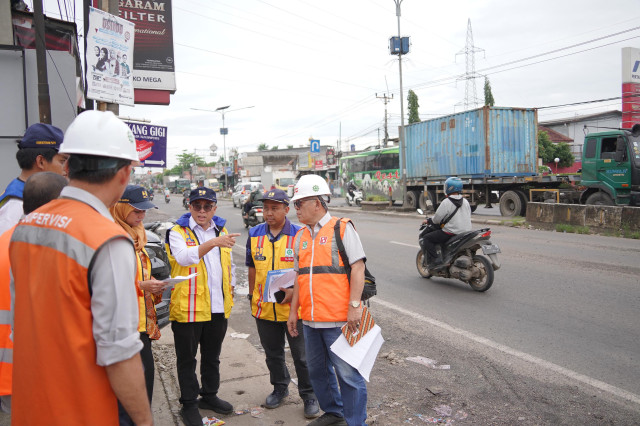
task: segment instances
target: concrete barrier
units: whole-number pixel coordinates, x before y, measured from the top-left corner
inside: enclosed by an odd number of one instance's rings
[[[540,226],[546,228],[551,228],[558,224],[564,224],[576,226],[586,226],[595,231],[600,230],[618,230],[627,228],[632,231],[636,231],[640,230],[640,208],[636,207],[610,206],[583,205],[573,204],[557,204],[530,202],[527,205],[526,219],[530,224]]]

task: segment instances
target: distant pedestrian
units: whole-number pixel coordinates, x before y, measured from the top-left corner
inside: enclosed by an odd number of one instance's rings
[[[16,154],[16,158],[21,171],[20,175],[9,184],[0,198],[0,234],[15,225],[23,214],[22,195],[25,182],[33,174],[43,171],[51,171],[65,176],[64,167],[68,155],[59,153],[58,151],[63,140],[63,132],[58,128],[49,124],[37,123],[27,129],[22,139],[18,144],[18,150]]]
[[[293,288],[283,289],[283,298],[279,303],[267,301],[264,295],[268,272],[293,268],[294,258],[293,241],[300,227],[290,222],[286,216],[289,211],[289,199],[286,193],[279,189],[266,191],[263,197],[263,215],[266,222],[250,229],[246,247],[246,265],[248,266],[249,296],[252,314],[255,318],[260,341],[265,352],[267,366],[270,372],[270,380],[274,391],[266,398],[265,407],[272,409],[278,407],[289,393],[288,388],[291,378],[285,362],[285,335],[288,341],[298,380],[297,388],[304,405],[304,415],[307,419],[319,416],[319,407],[309,377],[306,359],[304,341],[302,334],[302,321],[298,321],[297,328],[300,335],[295,337],[288,332],[287,325]]]
[[[135,255],[131,239],[113,220],[108,209],[119,200],[138,161],[134,136],[126,125],[111,112],[87,111],[76,117],[67,130],[60,152],[70,155],[67,166],[70,184],[61,191],[61,197],[37,209],[20,222],[13,234],[9,250],[15,291],[14,366],[12,420],[15,425],[40,424],[45,414],[47,424],[62,425],[117,424],[119,420],[118,401],[137,425],[152,425],[153,421],[146,392],[142,365],[139,353],[142,348],[138,331],[138,308],[134,282],[136,273]]]
[[[13,342],[10,337],[12,320],[11,303],[10,278],[9,245],[15,226],[3,233],[0,238],[0,318],[6,319],[0,325],[0,410],[10,413],[11,407],[11,395],[13,368],[12,358]],[[62,176],[53,172],[40,172],[32,175],[25,183],[23,197],[23,213],[27,215],[37,208],[58,197],[62,189],[69,182]]]

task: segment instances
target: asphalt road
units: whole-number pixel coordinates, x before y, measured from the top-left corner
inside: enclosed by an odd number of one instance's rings
[[[640,421],[640,371],[639,367],[640,339],[638,308],[640,300],[640,241],[592,235],[580,235],[496,226],[491,239],[501,247],[501,269],[497,271],[493,287],[487,293],[477,293],[464,283],[439,278],[427,280],[419,277],[415,268],[417,229],[421,219],[416,215],[386,216],[362,213],[356,208],[333,213],[338,216],[349,216],[354,220],[367,254],[369,267],[379,282],[379,294],[371,303],[386,340],[381,356],[372,374],[370,412],[388,419],[389,413],[408,419],[433,414],[433,404],[445,402],[457,413],[457,408],[479,422],[499,423],[517,421],[523,424],[559,424],[635,423]],[[243,232],[234,251],[239,268],[244,264],[242,255],[246,237],[239,210],[232,207],[230,202],[220,201],[217,215],[227,218],[230,232]],[[451,371],[433,371],[403,360],[408,356],[424,356],[451,364]],[[184,212],[176,195],[169,205],[159,204],[162,212],[175,217]],[[386,393],[393,384],[399,389],[391,401]],[[295,221],[293,208],[289,218]]]

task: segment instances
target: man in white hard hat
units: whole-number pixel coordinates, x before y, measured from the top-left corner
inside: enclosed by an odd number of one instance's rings
[[[48,424],[117,424],[119,420],[118,400],[136,425],[153,425],[139,352],[142,346],[137,329],[138,311],[134,282],[136,274],[135,254],[132,241],[120,226],[115,223],[108,209],[120,199],[138,159],[134,137],[127,125],[110,112],[86,111],[78,116],[68,128],[59,152],[70,155],[65,167],[70,181],[59,198],[27,215],[15,229],[9,249],[15,292],[14,347],[14,375],[12,418],[13,424],[37,424],[46,412]]]
[[[349,219],[332,217],[328,212],[327,204],[329,200],[330,190],[325,180],[316,175],[305,175],[296,184],[292,201],[296,209],[298,220],[305,226],[297,233],[295,243],[294,268],[297,273],[288,321],[288,331],[293,336],[297,335],[298,306],[301,310],[309,376],[323,415],[311,422],[307,426],[336,425],[364,425],[366,418],[367,389],[365,381],[359,372],[331,351],[330,347],[341,334],[341,327],[346,323],[351,332],[356,332],[362,312],[361,297],[364,286],[365,254],[358,235]],[[344,265],[334,240],[335,226],[338,221],[341,236],[349,264]]]

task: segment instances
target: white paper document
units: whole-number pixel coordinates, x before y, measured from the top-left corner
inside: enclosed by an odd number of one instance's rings
[[[275,296],[276,292],[280,291],[280,288],[288,288],[293,286],[295,281],[296,273],[292,268],[268,271],[265,286],[263,297],[265,298],[267,302],[272,302],[277,303]]]
[[[378,353],[384,341],[381,333],[381,329],[378,325],[374,325],[354,346],[350,346],[346,338],[341,333],[336,341],[332,344],[330,348],[333,352],[350,365],[358,370],[368,383],[370,374]]]
[[[169,285],[167,286],[173,286],[178,283],[188,280],[198,275],[198,273],[194,273],[187,276],[178,276],[171,278],[169,278],[162,281],[166,283]]]

